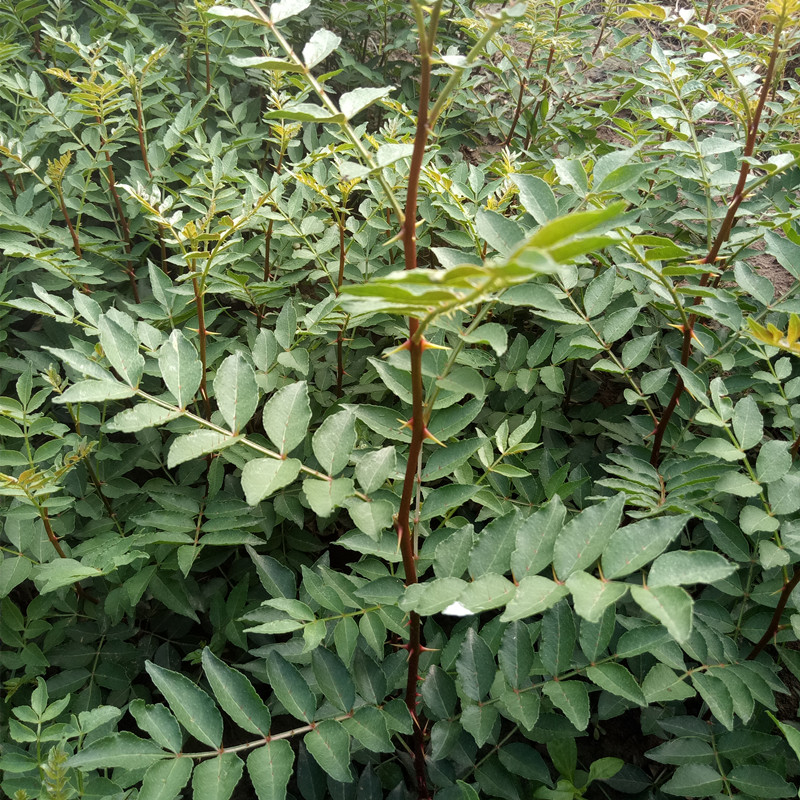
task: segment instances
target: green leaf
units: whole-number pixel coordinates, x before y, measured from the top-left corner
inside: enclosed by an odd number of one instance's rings
[[[683,764],[700,763],[714,763],[714,751],[708,743],[700,739],[687,737],[668,741],[644,753],[648,758],[659,763],[679,766]]]
[[[200,741],[214,748],[219,748],[222,742],[223,726],[222,718],[212,699],[185,675],[163,668],[146,660],[145,668],[156,686],[164,697],[178,721],[190,734]]]
[[[602,556],[602,567],[604,576],[609,579],[622,577],[640,569],[663,552],[666,548],[681,532],[691,515],[678,515],[642,520],[620,528],[612,534]]]
[[[542,225],[558,216],[558,208],[551,188],[545,181],[535,176],[524,174],[514,174],[513,181],[517,184],[521,203],[527,212],[535,219],[538,224]]]
[[[564,526],[555,541],[553,563],[558,579],[565,580],[572,573],[590,566],[599,558],[611,536],[619,526],[626,496],[621,492],[612,498],[585,509]]]
[[[566,509],[559,496],[555,495],[546,505],[520,522],[516,530],[515,549],[511,557],[511,570],[516,580],[521,583],[526,576],[534,576],[551,563],[555,540],[562,528],[566,513]]]
[[[657,558],[650,568],[647,581],[650,587],[669,586],[676,586],[697,583],[713,583],[730,576],[737,568],[718,553],[711,551],[688,551],[682,550],[663,554]]]
[[[572,610],[567,602],[562,602],[545,613],[542,620],[541,635],[539,654],[545,671],[551,675],[556,676],[566,671],[570,666],[576,641],[576,634],[574,618]]]
[[[507,682],[513,689],[521,689],[530,685],[530,677],[534,659],[534,652],[529,631],[527,625],[519,621],[515,621],[507,626],[502,638],[498,656],[498,661]]]
[[[326,699],[342,711],[349,712],[352,708],[355,701],[355,687],[345,664],[338,656],[331,651],[323,647],[318,647],[312,653],[312,663],[313,671],[319,687]]]
[[[569,593],[567,587],[544,577],[536,575],[529,575],[520,581],[513,598],[508,604],[506,609],[500,619],[505,622],[509,622],[540,614],[555,604]]]
[[[727,777],[734,786],[742,792],[760,798],[784,798],[795,797],[797,792],[795,787],[788,783],[783,777],[773,770],[761,765],[737,765],[729,772]]]
[[[201,383],[202,375],[202,366],[194,347],[181,331],[175,329],[159,351],[158,360],[161,376],[169,391],[175,398],[177,405],[182,409],[192,402]]]
[[[177,797],[189,781],[192,774],[193,762],[190,758],[171,758],[155,762],[145,772],[139,797],[143,800],[172,800]]]
[[[461,648],[456,663],[456,670],[463,690],[467,697],[478,702],[482,700],[488,693],[493,682],[496,670],[494,656],[486,643],[474,629],[469,628]]]
[[[585,572],[578,572],[571,575],[566,582],[566,586],[572,594],[576,613],[591,622],[598,622],[602,616],[606,608],[621,599],[628,592],[628,585],[621,583],[617,583],[605,580],[601,581]]]
[[[692,682],[699,693],[708,706],[712,714],[729,730],[733,730],[733,718],[734,710],[731,696],[722,680],[700,672],[693,672],[692,677]]]
[[[794,752],[797,757],[800,758],[800,730],[787,723],[784,723],[778,720],[774,715],[769,712],[766,712],[783,734],[787,742]]]
[[[510,774],[518,775],[526,780],[549,785],[551,781],[549,769],[539,752],[529,745],[522,742],[510,742],[499,749],[498,754],[500,762]]]
[[[180,436],[173,440],[168,453],[167,466],[171,469],[183,463],[213,452],[216,452],[231,446],[239,441],[240,437],[205,429],[200,429],[191,433]]]
[[[109,735],[93,742],[68,759],[68,766],[86,771],[97,769],[110,769],[118,767],[125,769],[145,769],[157,761],[169,755],[152,741],[142,739],[129,732],[122,732]]]
[[[592,762],[590,766],[589,776],[587,780],[587,786],[595,780],[607,780],[615,776],[621,769],[624,766],[625,762],[619,758],[605,757]]]
[[[555,707],[562,711],[570,722],[579,730],[585,730],[588,725],[590,714],[590,706],[587,685],[579,681],[557,681],[553,680],[546,683],[541,691],[548,697]]]
[[[233,19],[242,19],[263,24],[260,18],[242,9],[227,6],[215,5],[205,12],[207,16],[214,18],[224,19],[228,18]]]
[[[717,770],[710,766],[701,764],[686,764],[678,767],[672,777],[661,788],[666,793],[683,797],[692,797],[705,798],[716,794],[722,790],[723,782]]]
[[[664,664],[657,663],[649,671],[642,683],[642,689],[648,704],[659,702],[670,702],[674,700],[684,700],[694,696],[695,692],[686,680],[687,674],[678,675],[671,668]]]
[[[328,416],[312,437],[312,447],[314,454],[322,468],[327,474],[333,476],[339,473],[347,464],[356,441],[355,421],[356,415],[352,408]]]
[[[37,567],[34,574],[34,582],[40,594],[46,594],[88,578],[103,576],[103,571],[97,568],[84,565],[72,558],[58,558],[53,561],[42,564]]]
[[[285,739],[267,741],[265,745],[251,752],[247,759],[247,770],[256,793],[258,800],[284,800],[286,796],[286,789],[293,770],[294,753],[290,744]]]
[[[304,742],[309,752],[326,773],[335,780],[345,783],[352,782],[353,778],[350,768],[350,736],[341,724],[333,720],[325,720],[304,736]]]
[[[79,381],[71,385],[60,395],[53,398],[53,403],[99,403],[114,400],[126,399],[133,396],[135,392],[130,388],[121,383],[111,380],[97,380],[89,379],[87,380]]]
[[[258,389],[253,368],[238,351],[224,360],[218,369],[214,379],[214,390],[219,410],[232,432],[237,435],[252,417],[255,412],[259,400]]]
[[[467,705],[462,712],[461,723],[464,730],[472,736],[479,748],[483,746],[493,735],[499,716],[497,708],[492,704]]]
[[[344,505],[346,499],[354,494],[354,486],[351,478],[339,478],[324,480],[310,478],[303,481],[303,492],[313,512],[320,517],[329,517],[335,509]]]
[[[440,666],[432,665],[422,683],[421,694],[426,707],[429,711],[432,719],[437,720],[451,719],[454,715],[457,701],[457,695],[454,681]]]
[[[239,67],[245,69],[262,69],[281,73],[285,72],[302,73],[304,67],[293,62],[278,58],[260,56],[244,57],[229,56],[229,60],[233,66]]]
[[[182,748],[183,738],[180,728],[176,719],[166,706],[160,703],[152,705],[146,704],[140,699],[134,699],[129,706],[129,710],[140,728],[146,732],[160,745],[176,753],[180,752]]]
[[[307,9],[311,5],[311,0],[278,0],[277,2],[273,2],[270,7],[270,19],[276,24]]]
[[[621,664],[611,662],[588,667],[586,673],[588,678],[594,683],[609,692],[644,707],[647,703],[642,690],[631,673]]]
[[[304,441],[311,417],[311,411],[306,383],[302,381],[281,388],[268,400],[263,409],[263,426],[268,437],[284,456]]]
[[[392,753],[395,748],[391,741],[385,719],[381,711],[372,706],[362,706],[349,718],[342,721],[342,725],[349,734],[370,751],[382,753]]]
[[[355,468],[355,477],[365,493],[370,494],[378,490],[395,471],[396,467],[396,452],[394,446],[388,446],[379,450],[368,453],[360,457]]]
[[[616,281],[616,271],[612,268],[608,268],[589,283],[585,290],[583,300],[585,312],[588,317],[594,317],[602,313],[612,300]]]
[[[486,574],[467,584],[459,597],[459,601],[472,612],[476,614],[506,605],[514,595],[516,588],[512,582],[498,574]]]
[[[342,94],[339,100],[339,108],[346,119],[350,119],[373,103],[391,93],[395,87],[390,86],[378,88],[359,88]]]
[[[665,626],[676,641],[681,642],[685,641],[691,633],[692,627],[693,602],[691,597],[683,588],[670,586],[658,587],[634,586],[630,588],[633,598],[644,611],[655,617]]]
[[[353,522],[358,529],[376,541],[380,540],[382,532],[392,527],[394,510],[394,505],[389,500],[375,500],[368,502],[355,498],[351,498],[346,502],[346,506]]]
[[[791,467],[792,460],[789,450],[789,443],[775,440],[771,440],[764,443],[759,451],[756,462],[756,475],[759,483],[770,483],[784,477]]]
[[[325,29],[320,29],[315,32],[304,47],[302,53],[304,61],[307,67],[311,68],[315,66],[326,58],[338,48],[341,43],[341,38],[335,34]]]
[[[763,436],[763,418],[755,399],[752,395],[747,395],[740,400],[735,405],[732,418],[734,433],[741,449],[747,450],[759,444]]]
[[[307,683],[295,666],[290,663],[277,651],[272,651],[267,660],[267,669],[272,689],[279,700],[289,714],[308,723],[312,721],[316,708],[316,700]]]
[[[234,753],[224,753],[213,758],[201,762],[195,767],[192,782],[194,800],[229,800],[242,776],[245,763]]]
[[[99,334],[100,344],[106,357],[122,380],[132,387],[137,387],[144,371],[144,359],[139,350],[138,343],[130,333],[106,313],[99,318],[97,327]]]
[[[246,500],[249,505],[254,506],[266,498],[293,482],[299,474],[302,464],[299,460],[290,458],[282,460],[270,458],[256,458],[247,462],[242,469],[241,481]]]
[[[269,735],[271,720],[269,711],[247,677],[237,670],[227,665],[215,656],[207,646],[202,653],[203,669],[216,698],[223,711],[240,727],[254,734]]]
[[[181,416],[180,412],[158,406],[151,403],[141,403],[117,414],[104,425],[104,430],[110,432],[131,433],[152,427],[157,427]]]
[[[519,523],[519,518],[516,512],[494,520],[481,531],[477,538],[477,542],[471,551],[468,564],[470,575],[475,578],[494,573],[498,575],[503,575],[508,571],[511,555],[516,543],[516,528]]]
[[[484,240],[495,250],[503,256],[508,255],[521,244],[524,238],[524,234],[518,223],[493,210],[479,208],[475,218],[476,229],[479,237]]]
[[[435,451],[427,458],[422,474],[422,479],[425,483],[450,475],[453,471],[466,462],[479,448],[483,441],[479,438],[473,438],[458,441]]]
[[[578,196],[584,197],[588,190],[588,181],[586,173],[579,160],[575,159],[568,159],[558,158],[553,160],[553,165],[561,183],[573,189]]]
[[[533,731],[540,715],[541,700],[538,694],[533,690],[519,691],[509,688],[500,695],[500,704],[505,716],[522,726],[526,731]]]
[[[15,557],[10,557],[3,556],[2,564],[0,562],[0,598],[6,597],[14,588],[22,583],[30,576],[33,564],[30,559],[21,556]]]

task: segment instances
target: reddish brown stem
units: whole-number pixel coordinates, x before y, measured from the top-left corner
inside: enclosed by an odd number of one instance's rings
[[[721,249],[728,240],[733,229],[738,211],[745,198],[745,188],[750,166],[746,159],[752,157],[755,151],[760,121],[774,77],[779,51],[781,27],[777,24],[767,69],[756,108],[752,116],[743,153],[744,159],[740,167],[739,177],[722,224],[703,263],[713,266],[716,262]],[[660,461],[660,452],[665,432],[685,386],[682,379],[678,375],[672,396],[656,427],[650,461],[652,466],[657,467]],[[696,315],[692,314],[687,318],[688,324],[684,326],[681,362],[682,366],[688,366],[692,348],[691,344]],[[699,285],[706,286],[710,278],[710,273],[705,273]],[[700,298],[696,296],[693,306],[699,302]]]
[[[338,216],[339,242],[339,267],[335,294],[339,295],[344,278],[344,273],[346,258],[345,235],[345,211],[343,208]],[[343,322],[337,338],[337,379],[335,393],[337,398],[341,398],[343,391],[344,362],[343,355],[343,341],[345,326]]]
[[[13,179],[9,176],[7,172],[3,171],[4,177],[11,191],[13,198],[16,198],[18,193],[17,192],[16,185]]]
[[[422,376],[422,338],[417,336],[419,322],[412,317],[409,321],[409,339],[408,346],[411,364],[412,406],[412,434],[396,525],[404,569],[406,586],[417,583],[417,557],[410,517],[410,512],[425,432],[424,391]],[[431,57],[436,25],[432,18],[428,34],[420,29],[420,92],[414,144],[410,166],[402,235],[405,269],[412,270],[417,268],[417,248],[416,225],[420,177],[427,144],[431,77]],[[414,722],[414,731],[412,741],[418,795],[421,799],[430,797],[426,774],[423,723],[418,714],[417,705],[419,662],[422,649],[420,615],[412,611],[409,615],[408,663],[405,702]]]
[[[196,310],[198,321],[198,331],[199,353],[201,364],[201,376],[200,391],[204,402],[205,414],[206,419],[210,419],[212,411],[207,389],[206,377],[207,367],[206,344],[207,333],[205,325],[204,306],[204,300],[197,278],[193,276],[192,281]],[[194,263],[192,262],[189,267],[194,271]]]
[[[712,11],[715,0],[708,0],[708,2],[704,18],[704,24],[709,24],[712,15]]]
[[[79,258],[82,256],[82,252],[78,236],[69,215],[60,186],[58,186],[57,189],[60,208],[70,233],[73,243],[73,249],[75,253]]]
[[[790,452],[793,459],[797,458],[798,454],[800,451],[800,436],[799,436],[794,442],[790,449]]]
[[[764,634],[751,651],[747,657],[747,660],[752,660],[766,647],[776,634],[778,630],[781,617],[790,596],[792,592],[800,580],[800,566],[796,567],[792,576],[784,585],[776,608],[771,619],[768,627]]]
[[[546,95],[548,81],[553,62],[554,62],[555,46],[553,43],[549,50],[548,58],[540,89],[540,97],[537,101],[532,115],[535,120],[538,115],[542,104]],[[563,7],[559,7],[557,11],[554,27],[554,35],[558,34]],[[522,149],[527,150],[531,143],[532,135],[529,129]]]
[[[611,7],[612,0],[607,0],[606,12],[603,17],[597,40],[591,52],[591,56],[594,57],[599,48],[605,33],[607,26],[609,17],[611,13]]]
[[[52,527],[46,508],[40,506],[39,513],[49,540],[56,551],[59,557],[63,559],[67,557],[61,546],[59,539]],[[73,587],[78,597],[86,599],[96,604],[97,600],[85,591],[79,582],[74,582]]]
[[[505,142],[506,147],[510,145],[522,110],[525,92],[528,82],[526,77],[520,76],[520,84],[516,107],[509,132]],[[525,68],[526,72],[530,69],[535,49],[535,41],[531,45]]]

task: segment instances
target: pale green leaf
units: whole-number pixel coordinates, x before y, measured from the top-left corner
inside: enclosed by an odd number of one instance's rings
[[[311,417],[311,411],[306,383],[302,381],[281,388],[268,400],[263,409],[263,424],[266,434],[283,455],[288,454],[304,440]]]

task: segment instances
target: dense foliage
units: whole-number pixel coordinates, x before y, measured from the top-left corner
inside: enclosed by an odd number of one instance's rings
[[[536,0],[488,4],[449,0],[278,0],[268,8],[247,0],[19,0],[0,7],[0,423],[2,710],[2,792],[13,798],[284,798],[544,798],[789,797],[797,795],[800,583],[800,143],[799,0],[745,6],[702,0],[671,8],[612,0]]]

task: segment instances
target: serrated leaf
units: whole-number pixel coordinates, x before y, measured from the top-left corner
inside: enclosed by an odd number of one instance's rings
[[[684,700],[694,696],[695,692],[688,683],[685,674],[678,675],[671,668],[664,664],[657,663],[649,671],[642,683],[642,689],[648,704],[656,702],[670,702],[674,700]]]
[[[506,609],[501,617],[501,621],[508,622],[521,619],[541,613],[554,605],[570,592],[564,584],[558,584],[551,580],[537,575],[529,575],[520,581],[513,598],[508,604]]]
[[[350,736],[341,724],[333,720],[325,720],[304,736],[304,742],[309,752],[326,773],[335,780],[345,783],[351,782],[353,778],[350,768]]]
[[[150,766],[144,774],[141,790],[138,797],[144,800],[172,800],[177,797],[189,781],[192,774],[193,764],[192,760],[188,758],[171,758],[158,761]]]
[[[740,765],[734,767],[727,776],[731,783],[741,792],[760,798],[787,798],[796,796],[796,788],[791,785],[779,774],[773,770],[761,765]]]
[[[248,505],[254,506],[266,498],[293,482],[299,474],[302,464],[299,460],[290,458],[282,460],[270,458],[257,458],[247,462],[242,469],[241,483]]]
[[[693,672],[692,677],[692,682],[716,719],[724,725],[729,730],[733,730],[733,718],[734,712],[732,699],[724,683],[719,679],[701,672]]]
[[[88,379],[71,384],[62,394],[53,398],[53,403],[100,403],[112,400],[127,399],[135,394],[133,389],[119,382],[111,380],[100,380]]]
[[[258,389],[253,368],[238,351],[224,360],[218,369],[214,379],[214,392],[220,412],[233,433],[238,434],[252,417],[255,412],[259,400]]]
[[[456,670],[464,693],[473,700],[479,702],[487,695],[493,681],[496,670],[494,656],[486,643],[474,629],[469,628],[461,648],[456,663]]]
[[[588,678],[594,683],[609,692],[644,707],[647,703],[642,690],[629,670],[620,664],[610,662],[588,667],[586,673]]]
[[[269,740],[265,745],[253,751],[247,758],[247,770],[257,796],[259,800],[284,800],[286,796],[286,789],[293,770],[294,753],[290,744],[285,740]]]
[[[385,753],[393,752],[395,748],[391,741],[385,719],[381,711],[373,706],[363,706],[356,710],[352,717],[341,721],[346,731],[361,744],[372,752]]]
[[[138,343],[130,333],[113,319],[105,314],[100,317],[97,327],[101,346],[106,357],[122,380],[132,387],[137,387],[144,371],[144,359],[139,350]]]
[[[170,708],[180,724],[195,738],[214,748],[219,748],[222,742],[223,722],[219,711],[211,698],[185,675],[169,670],[148,661],[144,665],[152,680],[166,700]]]
[[[529,631],[527,625],[519,621],[515,621],[507,626],[502,638],[498,656],[499,665],[507,682],[512,689],[521,689],[530,685],[530,676],[534,658],[534,652]]]
[[[192,344],[181,331],[176,329],[171,334],[169,338],[160,349],[158,359],[161,376],[169,391],[175,398],[177,405],[182,409],[192,402],[200,385],[202,377],[202,365]]]
[[[356,417],[354,410],[348,409],[327,417],[312,437],[312,447],[314,454],[324,471],[331,476],[338,474],[347,464],[356,441],[355,421]]]
[[[318,647],[312,653],[312,665],[317,684],[328,701],[344,712],[349,712],[352,708],[355,701],[355,687],[345,664],[336,654],[323,647]]]
[[[263,427],[269,438],[282,454],[286,455],[304,440],[311,417],[311,411],[306,383],[302,381],[280,388],[266,403],[263,410]]]
[[[227,665],[219,659],[206,646],[202,654],[203,669],[216,698],[223,711],[239,726],[252,733],[268,736],[270,731],[271,715],[248,678],[237,670]]]
[[[705,551],[701,550],[691,551],[682,550],[663,554],[656,559],[650,569],[647,580],[650,587],[669,586],[676,586],[697,583],[713,583],[729,576],[736,570],[736,566],[729,562],[720,554],[713,551]]]
[[[311,68],[315,66],[326,58],[338,48],[341,43],[341,38],[335,34],[325,29],[320,29],[315,32],[304,47],[302,53],[304,61],[307,67]]]
[[[609,579],[622,577],[639,569],[661,554],[666,548],[680,533],[690,518],[689,514],[642,520],[620,528],[612,534],[602,554],[602,567],[604,576]]]
[[[242,776],[245,763],[234,753],[224,753],[218,756],[201,762],[195,767],[192,782],[194,800],[229,800]]]
[[[273,23],[278,23],[286,19],[296,15],[307,9],[311,5],[311,0],[277,0],[277,2],[273,2],[270,7],[270,18]]]
[[[590,566],[599,558],[611,536],[619,526],[625,501],[624,493],[619,493],[612,498],[585,509],[564,526],[557,538],[554,546],[553,565],[560,580],[565,580],[572,573]]]
[[[686,764],[678,767],[670,779],[661,788],[666,793],[683,797],[690,797],[705,798],[716,794],[722,790],[723,782],[721,777],[715,768],[701,764]]]
[[[394,472],[396,468],[396,452],[394,446],[389,446],[365,455],[360,458],[355,468],[355,477],[365,493],[370,494],[379,489]]]
[[[171,469],[185,462],[229,447],[239,441],[240,437],[205,429],[201,429],[178,437],[172,442],[168,453],[167,466]]]
[[[275,694],[288,713],[296,718],[311,723],[316,709],[316,700],[307,683],[295,666],[290,663],[278,651],[272,651],[267,661],[267,669],[270,680],[270,684]]]
[[[457,700],[457,695],[454,681],[447,673],[438,666],[432,665],[429,670],[422,684],[421,692],[422,698],[433,719],[438,720],[448,719],[454,716]]]
[[[541,690],[548,697],[555,707],[562,711],[570,722],[579,730],[585,730],[588,725],[590,713],[589,699],[587,685],[579,681],[557,681],[553,680],[546,683]]]
[[[170,755],[152,741],[142,739],[130,732],[119,732],[102,738],[91,743],[69,758],[67,765],[81,770],[108,769],[119,767],[125,769],[142,769]]]
[[[129,706],[129,710],[140,728],[145,731],[160,745],[176,753],[181,751],[183,738],[177,720],[167,707],[160,703],[152,705],[146,704],[140,699],[134,699]]]
[[[342,94],[339,100],[339,108],[346,119],[350,119],[373,103],[391,93],[395,87],[390,86],[378,88],[359,88]]]
[[[763,418],[755,399],[752,395],[747,395],[736,403],[733,411],[732,422],[735,436],[742,450],[747,450],[760,443],[763,436]]]
[[[669,586],[659,587],[634,586],[630,590],[633,598],[642,609],[655,617],[665,626],[676,641],[681,642],[685,641],[691,633],[692,627],[693,603],[691,596],[682,588]]]
[[[132,433],[148,428],[162,425],[180,416],[180,412],[158,406],[151,403],[142,403],[119,413],[106,423],[104,429],[109,432]]]
[[[555,495],[549,503],[520,522],[516,530],[515,549],[511,557],[511,570],[516,580],[520,582],[527,576],[535,575],[552,562],[554,544],[563,524],[566,513],[566,509],[559,496]]]
[[[590,622],[595,622],[599,621],[606,608],[621,599],[628,592],[628,586],[623,583],[618,583],[605,580],[601,581],[585,572],[575,572],[567,579],[566,584],[573,597],[575,612],[582,617]]]

